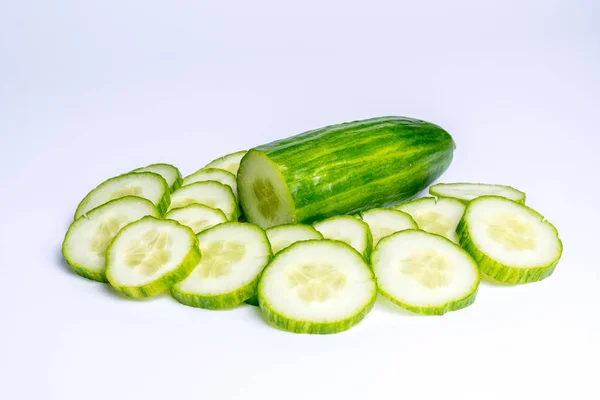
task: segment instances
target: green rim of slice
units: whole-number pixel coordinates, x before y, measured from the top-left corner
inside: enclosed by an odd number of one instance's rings
[[[182,186],[184,186],[199,182],[210,181],[215,181],[223,184],[229,186],[237,199],[238,194],[237,191],[237,183],[236,176],[230,172],[226,170],[215,168],[207,168],[205,167],[184,178]]]
[[[393,207],[410,215],[416,223],[419,229],[431,233],[441,235],[458,244],[458,236],[456,233],[456,229],[466,207],[464,203],[452,198],[425,197],[406,202]]]
[[[277,254],[280,251],[299,241],[323,239],[323,235],[311,225],[301,224],[283,224],[267,229],[266,233],[272,248],[273,254]],[[287,235],[287,240],[280,237],[283,235]]]
[[[240,162],[243,157],[247,152],[246,150],[236,152],[218,158],[208,163],[204,168],[216,168],[224,170],[236,175],[239,168]]]
[[[292,333],[320,334],[331,334],[343,332],[351,328],[363,320],[373,307],[376,299],[377,291],[375,278],[370,268],[366,262],[356,250],[344,242],[324,239],[326,240],[311,240],[298,242],[279,252],[264,270],[258,286],[258,299],[261,310],[266,320],[275,326]],[[275,295],[268,293],[271,279],[278,280],[279,269],[288,268],[288,259],[293,260],[299,259],[293,253],[304,253],[302,259],[314,258],[321,262],[323,255],[326,250],[336,251],[338,258],[334,260],[338,265],[333,268],[342,271],[348,271],[353,268],[366,276],[355,282],[365,283],[368,281],[372,283],[372,288],[353,287],[355,294],[349,293],[344,296],[347,300],[341,303],[348,308],[348,301],[356,301],[360,296],[355,292],[365,290],[365,301],[356,303],[354,310],[342,316],[335,318],[299,318],[282,309],[282,302],[276,299],[277,295],[290,299],[297,295],[290,292],[286,295],[282,293]],[[305,310],[311,310],[311,304],[307,305]],[[331,262],[331,256],[327,263]],[[351,259],[350,263],[345,262]],[[341,310],[344,307],[338,306]]]
[[[83,217],[72,222],[65,236],[62,246],[62,254],[65,260],[75,273],[85,278],[104,283],[108,282],[105,275],[105,253],[108,245],[121,228],[130,223],[147,216],[160,217],[156,208],[149,200],[133,196],[125,196],[108,202],[90,211]],[[90,229],[94,231],[94,236],[90,235]],[[101,222],[103,215],[105,220]]]
[[[461,246],[477,261],[481,272],[497,281],[510,284],[520,284],[540,281],[552,275],[562,255],[563,246],[556,228],[538,212],[523,204],[498,196],[482,196],[470,202],[457,228]],[[481,230],[485,222],[476,220],[476,214],[480,206],[493,222],[487,224],[487,232],[497,235],[504,231],[507,236],[504,240],[501,236],[491,240],[508,247],[515,255],[510,257],[522,265],[499,259],[507,257],[494,249],[495,255],[491,254],[492,248],[483,250],[490,245],[482,242],[487,239],[482,238]],[[521,215],[515,226],[506,226],[514,223],[508,218],[510,211],[505,212],[506,217],[499,216],[496,220],[491,212],[485,212],[486,206],[495,211],[504,205],[513,210],[514,215]],[[544,252],[536,252],[537,242],[546,242],[549,256]],[[524,265],[526,257],[533,257],[537,253],[542,260]],[[532,232],[533,226],[538,228],[537,232]],[[532,218],[525,223],[522,218]],[[503,226],[493,225],[497,222]],[[485,204],[490,203],[491,207]],[[545,237],[541,238],[542,233]]]
[[[233,192],[230,187],[221,183],[214,181],[202,181],[183,186],[173,193],[171,197],[171,204],[168,212],[176,209],[185,207],[191,204],[199,204],[221,210],[226,216],[229,221],[237,221],[239,214],[239,208]]]
[[[187,206],[171,210],[165,214],[164,219],[169,219],[174,220],[183,225],[190,227],[196,235],[203,231],[211,228],[221,223],[228,222],[226,215],[219,209],[200,204],[191,204]],[[190,217],[190,215],[194,215],[195,217]]]
[[[340,215],[342,216],[337,216],[313,223],[313,227],[322,234],[325,239],[336,240],[346,243],[355,249],[368,262],[370,259],[370,255],[373,248],[373,238],[368,224],[362,220],[356,217],[348,215]],[[358,227],[360,238],[362,245],[353,242],[356,240],[354,236],[350,235],[339,234],[339,229],[334,235],[328,230],[331,229],[331,224],[349,224]]]
[[[160,175],[164,178],[167,183],[171,193],[177,189],[181,186],[183,181],[182,176],[179,170],[174,166],[170,164],[164,163],[155,163],[147,166],[135,169],[130,172],[148,172],[155,173]]]
[[[216,310],[232,308],[255,296],[257,285],[263,270],[272,257],[271,248],[264,230],[254,224],[234,222],[228,222],[213,227],[197,235],[201,250],[204,256],[204,262],[198,264],[187,279],[171,287],[171,294],[174,299],[185,305],[200,308]],[[220,261],[218,255],[227,254],[222,248],[211,251],[211,247],[218,245],[236,246],[242,243],[245,247],[242,254],[233,263],[244,263],[245,269],[254,269],[256,273],[246,276],[242,275],[242,281],[237,283],[242,265],[238,264],[238,269],[230,272],[220,272],[217,268],[228,268],[231,263]],[[207,266],[213,270],[207,274],[216,274],[216,276],[205,276],[198,278],[197,274],[202,273],[199,269],[207,267],[206,262],[212,262]],[[209,293],[205,286],[199,289],[198,282],[202,285],[218,286],[217,292]],[[223,285],[232,289],[223,291]],[[238,275],[233,279],[231,273]],[[258,246],[262,248],[257,251]]]
[[[374,248],[381,239],[399,231],[407,229],[417,229],[418,227],[411,215],[402,211],[395,209],[375,208],[359,213],[358,215],[369,227],[372,238],[372,247]]]
[[[477,294],[480,281],[480,274],[476,263],[466,251],[448,239],[443,236],[419,230],[404,230],[383,238],[373,253],[371,259],[371,264],[377,280],[379,293],[400,307],[411,312],[426,315],[443,315],[448,312],[460,310],[474,303]],[[408,257],[413,255],[410,251],[417,245],[407,246],[409,251],[402,251],[399,241],[412,237],[422,241],[436,241],[437,243],[428,247],[436,253],[433,257],[441,257],[441,253],[436,252],[444,250],[448,252],[452,251],[456,255],[451,259],[458,265],[458,256],[463,258],[459,261],[464,262],[463,272],[471,274],[473,279],[469,287],[456,289],[457,294],[452,298],[443,299],[440,295],[430,293],[442,285],[452,284],[454,279],[444,283],[444,279],[437,277],[433,274],[439,273],[439,269],[430,266],[424,267],[422,262],[431,262],[432,256],[423,252],[422,259],[410,266],[409,273],[416,283],[412,283],[413,290],[394,289],[393,285],[399,285],[399,279],[389,279],[390,275],[384,276],[384,269],[389,262],[381,261],[385,253],[392,254],[387,256],[395,260],[401,257]],[[420,293],[418,301],[405,298],[414,294],[417,289]],[[437,304],[429,302],[425,303],[422,299],[427,296],[437,300]],[[450,269],[450,273],[457,274],[456,269]],[[401,254],[393,257],[394,252]],[[408,278],[403,278],[408,282]]]
[[[106,262],[107,267],[106,272],[106,276],[109,282],[115,290],[130,298],[136,299],[140,299],[149,297],[165,291],[175,284],[186,278],[201,260],[201,254],[198,245],[197,239],[190,228],[172,220],[163,220],[152,217],[145,217],[140,220],[132,223],[124,227],[115,237],[107,249]],[[121,274],[118,269],[115,257],[119,257],[119,246],[124,245],[120,242],[127,239],[127,235],[143,224],[153,224],[155,230],[169,227],[170,230],[181,236],[185,235],[190,241],[190,245],[185,249],[185,253],[179,254],[177,264],[169,270],[158,276],[153,276],[151,280],[142,284],[132,285],[122,283],[122,278],[117,276]]]
[[[161,175],[149,172],[132,172],[108,179],[89,192],[79,204],[75,213],[74,219],[77,219],[109,201],[123,197],[132,195],[150,200],[154,204],[161,215],[164,215],[170,203],[170,192],[167,183]],[[156,198],[149,198],[140,194],[141,186],[143,180],[150,182],[158,189]],[[114,185],[118,186],[119,181],[127,182],[128,184],[124,187],[111,193],[107,193],[108,189]]]
[[[429,193],[433,196],[440,198],[451,198],[461,202],[466,205],[475,198],[488,195],[493,195],[507,198],[522,204],[526,202],[526,194],[512,186],[479,183],[456,182],[458,183],[440,183],[433,185],[429,188]],[[459,188],[459,190],[453,193],[451,192]],[[462,194],[460,189],[462,186]]]

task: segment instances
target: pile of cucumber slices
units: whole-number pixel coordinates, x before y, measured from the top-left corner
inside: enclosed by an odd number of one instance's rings
[[[173,165],[154,164],[108,179],[90,192],[80,203],[64,240],[62,249],[64,257],[75,273],[89,279],[107,283],[128,298],[141,299],[167,291],[179,304],[206,309],[227,309],[246,303],[259,306],[266,320],[281,329],[298,333],[338,333],[359,323],[373,307],[378,292],[399,306],[414,313],[437,315],[467,307],[475,301],[482,273],[502,283],[513,284],[539,281],[551,275],[562,253],[562,244],[553,225],[537,212],[525,205],[525,193],[508,186],[464,183],[438,184],[429,187],[430,196],[384,208],[372,208],[353,215],[340,215],[309,224],[284,224],[264,229],[245,220],[238,201],[237,172],[245,150],[219,158],[185,178]]]

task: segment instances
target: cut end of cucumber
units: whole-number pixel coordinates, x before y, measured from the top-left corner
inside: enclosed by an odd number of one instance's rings
[[[471,201],[458,227],[461,245],[478,261],[481,271],[498,281],[506,283],[524,283],[538,281],[551,275],[562,253],[562,245],[555,227],[538,213],[526,206],[500,196],[483,196]]]
[[[238,175],[238,187],[240,199],[244,213],[250,222],[257,224],[264,229],[278,225],[295,222],[295,209],[292,197],[284,178],[276,164],[271,161],[264,153],[252,149],[242,159]]]

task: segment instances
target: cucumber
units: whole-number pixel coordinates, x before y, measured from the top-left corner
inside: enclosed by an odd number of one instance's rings
[[[338,240],[348,244],[364,257],[365,261],[369,259],[373,241],[369,226],[363,221],[350,215],[343,215],[330,218],[313,224],[314,228],[321,233],[325,239]]]
[[[89,279],[101,282],[107,282],[105,274],[105,259],[107,247],[123,226],[147,216],[159,217],[159,213],[153,203],[143,198],[132,196],[128,196],[110,201],[88,212],[85,216],[74,221],[70,226],[66,234],[62,247],[62,253],[66,261],[77,274]]]
[[[448,168],[453,156],[454,143],[451,136],[441,128],[428,122],[402,117],[381,117],[326,127],[260,146],[249,151],[241,161],[238,177],[238,187],[241,206],[249,221],[257,224],[264,228],[289,223],[310,223],[336,215],[356,213],[370,208],[387,207],[414,196],[441,175]]]
[[[271,249],[265,232],[258,226],[246,223],[228,222],[214,227],[201,233],[198,237],[203,258],[190,275],[184,280],[171,288],[171,296],[184,305],[209,309],[224,309],[233,307],[254,296],[261,272],[270,260],[271,256]]]
[[[419,229],[446,237],[456,243],[458,243],[458,236],[456,233],[456,229],[461,218],[465,210],[465,205],[457,200],[449,198],[444,198],[436,199],[432,197],[425,197],[398,205],[395,208],[411,215],[418,225]]]
[[[213,208],[219,209],[224,213],[228,220],[237,220],[238,216],[238,208],[236,200],[230,187],[214,181],[204,181],[183,186],[174,192],[171,196],[171,203],[169,211],[187,206],[191,204],[201,204]]]
[[[514,201],[498,196],[481,196],[469,203],[457,229],[461,245],[477,261],[482,272],[498,281],[513,284],[535,282],[546,278],[552,274],[562,254],[562,243],[554,226],[535,210]]]
[[[324,240],[311,240],[296,243],[278,253],[264,271],[258,287],[259,305],[267,321],[284,330],[297,333],[325,334],[345,331],[360,322],[372,308],[376,298],[376,286],[373,274],[366,262],[356,251],[346,244],[338,241]]]
[[[504,197],[524,204],[526,199],[526,195],[525,193],[510,186],[475,183],[440,183],[430,187],[429,192],[432,196],[447,198],[452,198],[460,201],[466,204],[477,197],[491,195]]]
[[[174,191],[181,186],[182,182],[182,177],[178,169],[172,165],[163,163],[159,163],[155,164],[152,164],[145,167],[137,168],[131,172],[150,172],[155,173],[162,176],[165,180],[170,189],[170,193]]]
[[[190,205],[180,208],[173,209],[166,214],[164,218],[174,220],[181,224],[189,227],[197,234],[214,226],[228,221],[226,216],[221,210],[198,204],[190,204]]]
[[[416,223],[410,215],[401,211],[390,209],[376,208],[359,213],[361,218],[361,219],[368,224],[372,235],[373,247],[377,245],[382,238],[388,236],[393,233],[408,229],[417,229],[418,227]]]
[[[129,173],[108,179],[88,193],[79,204],[75,213],[74,219],[77,219],[93,209],[112,200],[127,196],[136,196],[150,200],[156,207],[160,214],[163,215],[170,203],[169,188],[167,182],[159,174],[148,172],[140,172],[138,173]]]
[[[404,309],[417,313],[431,315],[439,315],[466,307],[474,302],[480,280],[480,275],[477,265],[467,252],[444,237],[417,230],[405,230],[382,239],[372,255],[371,262],[380,293]]]
[[[240,163],[240,161],[247,152],[246,150],[242,150],[231,154],[229,154],[214,160],[207,164],[204,168],[216,168],[224,170],[229,172],[233,174],[233,175],[237,175]]]
[[[236,176],[229,172],[225,170],[214,168],[206,168],[197,171],[194,173],[184,178],[183,182],[183,186],[198,182],[207,181],[215,181],[221,183],[230,187],[233,193],[237,197],[237,187]]]
[[[312,240],[323,239],[323,235],[312,226],[300,224],[287,224],[269,228],[266,232],[268,238],[272,249],[273,254],[277,254],[280,251],[288,247],[294,243],[305,240]]]
[[[196,236],[190,228],[171,220],[160,220],[153,217],[145,217],[124,227],[115,237],[109,246],[106,253],[106,276],[110,284],[119,292],[128,297],[139,299],[149,297],[166,290],[173,285],[187,277],[200,260],[201,256]]]

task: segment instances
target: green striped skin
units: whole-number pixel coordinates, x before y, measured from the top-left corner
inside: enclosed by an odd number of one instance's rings
[[[186,278],[201,260],[201,254],[196,236],[190,228],[172,220],[158,220],[153,217],[145,217],[140,220],[126,226],[117,234],[108,247],[106,258],[107,262],[106,277],[113,288],[118,292],[132,299],[141,299],[153,296],[169,289],[170,287]],[[112,277],[110,260],[112,257],[113,245],[128,226],[139,223],[148,219],[152,219],[166,223],[173,224],[181,228],[188,230],[194,238],[193,244],[180,263],[174,269],[155,280],[146,284],[139,286],[122,286]]]
[[[552,275],[562,255],[563,246],[562,242],[558,237],[558,231],[549,221],[545,220],[544,223],[549,225],[556,234],[560,248],[556,258],[546,265],[532,268],[524,268],[516,266],[505,265],[491,258],[477,247],[470,236],[468,219],[469,207],[467,209],[457,228],[457,232],[459,236],[460,244],[473,258],[477,263],[481,272],[499,282],[510,284],[519,284],[530,283],[540,281]],[[513,202],[520,205],[536,215],[543,221],[544,217],[536,211],[528,207],[517,202]],[[489,197],[494,197],[501,198],[496,196],[483,196],[469,202],[471,204]],[[514,201],[502,198],[507,201]]]
[[[108,283],[107,279],[104,272],[96,272],[77,266],[79,265],[70,264],[69,265],[74,272],[78,275],[87,279],[103,283]]]
[[[129,172],[131,173],[124,174],[114,177],[110,178],[99,185],[88,193],[81,201],[78,206],[74,215],[74,220],[79,218],[86,213],[93,211],[89,210],[84,213],[82,211],[87,204],[89,200],[92,196],[94,192],[102,189],[104,185],[106,185],[111,182],[119,179],[126,175],[132,174],[149,175],[157,177],[162,181],[164,188],[164,193],[163,197],[159,200],[157,204],[154,204],[158,211],[161,216],[165,214],[170,204],[170,192],[167,184],[163,177],[158,174],[150,172]],[[94,208],[96,208],[102,205],[100,204]]]
[[[153,172],[159,174],[151,170],[155,167],[172,169],[176,174],[176,178],[169,188],[171,193],[178,189],[182,185],[183,181],[182,175],[178,169],[174,166],[170,164],[164,163],[155,163],[145,167],[137,168],[131,172]]]
[[[241,162],[238,178],[238,186],[242,206],[250,221],[266,227],[282,223],[299,222],[309,223],[336,215],[356,213],[371,208],[390,206],[414,196],[439,177],[448,167],[451,162],[455,145],[450,135],[440,127],[424,121],[401,117],[380,117],[322,128],[260,146],[248,152]],[[281,175],[287,187],[288,194],[280,194],[283,204],[287,201],[287,196],[291,197],[293,206],[271,212],[287,214],[272,224],[257,217],[255,198],[249,194],[256,174],[249,172],[251,162],[259,156],[266,157]]]
[[[204,296],[196,294],[189,294],[179,291],[174,287],[170,288],[171,296],[180,303],[188,306],[206,309],[215,310],[229,309],[249,300],[254,297],[255,298],[256,289],[260,276],[241,288],[235,290],[231,292],[214,296]]]

